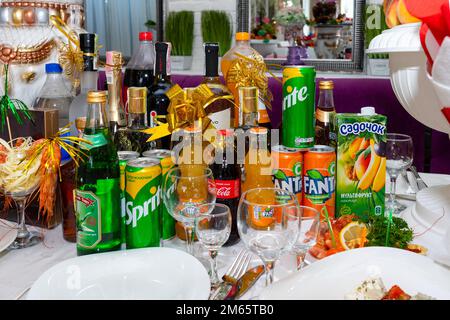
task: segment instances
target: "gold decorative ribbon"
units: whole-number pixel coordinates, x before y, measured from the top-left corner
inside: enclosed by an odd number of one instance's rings
[[[61,43],[58,48],[59,54],[59,63],[62,67],[65,73],[71,80],[75,88],[80,85],[78,77],[79,73],[83,71],[83,53],[81,50],[77,33],[73,30],[58,16],[53,15],[50,16],[50,20],[55,27],[66,37],[68,41],[67,44]]]
[[[271,110],[271,104],[273,100],[273,96],[268,87],[268,78],[266,74],[267,73],[271,74],[277,81],[281,81],[270,71],[261,56],[253,55],[249,57],[243,55],[239,53],[234,53],[238,58],[232,64],[226,76],[226,83],[234,84],[236,88],[253,86],[258,88],[260,93],[260,98],[268,109]]]
[[[233,95],[216,96],[207,85],[203,84],[195,88],[190,88],[182,89],[179,85],[175,85],[165,93],[171,101],[167,111],[167,115],[157,117],[160,119],[164,117],[166,121],[165,123],[158,121],[158,126],[142,131],[150,136],[148,142],[154,141],[163,137],[170,135],[173,131],[195,125],[201,127],[203,131],[212,127],[211,121],[208,117],[211,113],[207,111],[208,107],[221,100],[226,100],[230,102],[230,105],[234,105]],[[222,109],[215,112],[223,111]]]

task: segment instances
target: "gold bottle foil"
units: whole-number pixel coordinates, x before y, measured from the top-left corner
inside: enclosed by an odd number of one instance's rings
[[[259,89],[256,87],[240,87],[239,90],[239,100],[240,102],[239,107],[242,111],[244,113],[254,113],[258,112],[258,105]]]
[[[87,97],[87,102],[88,104],[97,103],[106,103],[107,101],[107,91],[89,91]]]
[[[147,88],[143,87],[130,87],[132,88],[128,88],[128,108],[130,113],[139,114],[144,114],[146,113],[147,101]]]

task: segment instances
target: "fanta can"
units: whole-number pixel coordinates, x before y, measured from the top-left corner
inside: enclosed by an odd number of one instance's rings
[[[303,173],[303,153],[299,150],[279,145],[272,148],[273,179],[275,188],[286,190],[296,195],[299,204],[301,205],[303,196],[302,194],[303,186],[303,181],[302,177]]]
[[[335,179],[336,157],[335,149],[327,146],[316,146],[305,153],[304,160],[304,168],[303,172],[304,178],[304,198],[303,205],[314,208],[320,212],[323,220],[325,217],[324,207],[326,207],[329,217],[331,218],[335,216]]]

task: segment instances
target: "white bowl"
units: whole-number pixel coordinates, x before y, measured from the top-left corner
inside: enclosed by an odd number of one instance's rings
[[[170,300],[207,300],[210,293],[210,280],[207,272],[201,263],[194,257],[182,251],[168,248],[149,248],[83,256],[67,260],[53,267],[44,273],[33,285],[27,296],[28,300]]]
[[[389,53],[390,59],[391,83],[396,96],[401,104],[416,120],[433,129],[450,134],[450,126],[441,111],[442,105],[438,99],[432,83],[428,77],[426,67],[426,57],[420,43],[420,23],[415,23],[398,26],[384,32],[373,39],[369,46],[368,53]]]
[[[316,262],[299,272],[276,283],[265,289],[259,297],[263,300],[343,300],[346,294],[352,293],[361,283],[369,277],[380,277],[388,289],[397,284],[410,295],[414,295],[420,292],[438,299],[450,299],[450,271],[436,264],[429,258],[405,250],[377,247],[356,249],[337,254]]]

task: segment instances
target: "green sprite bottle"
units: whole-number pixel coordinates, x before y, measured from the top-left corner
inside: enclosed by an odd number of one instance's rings
[[[91,143],[84,143],[79,147],[86,155],[85,161],[80,163],[76,176],[76,189],[74,193],[74,197],[77,225],[77,254],[82,255],[118,250],[121,248],[121,224],[120,173],[118,155],[112,140],[106,115],[107,92],[90,91],[87,97],[88,108],[85,128],[83,138]]]

